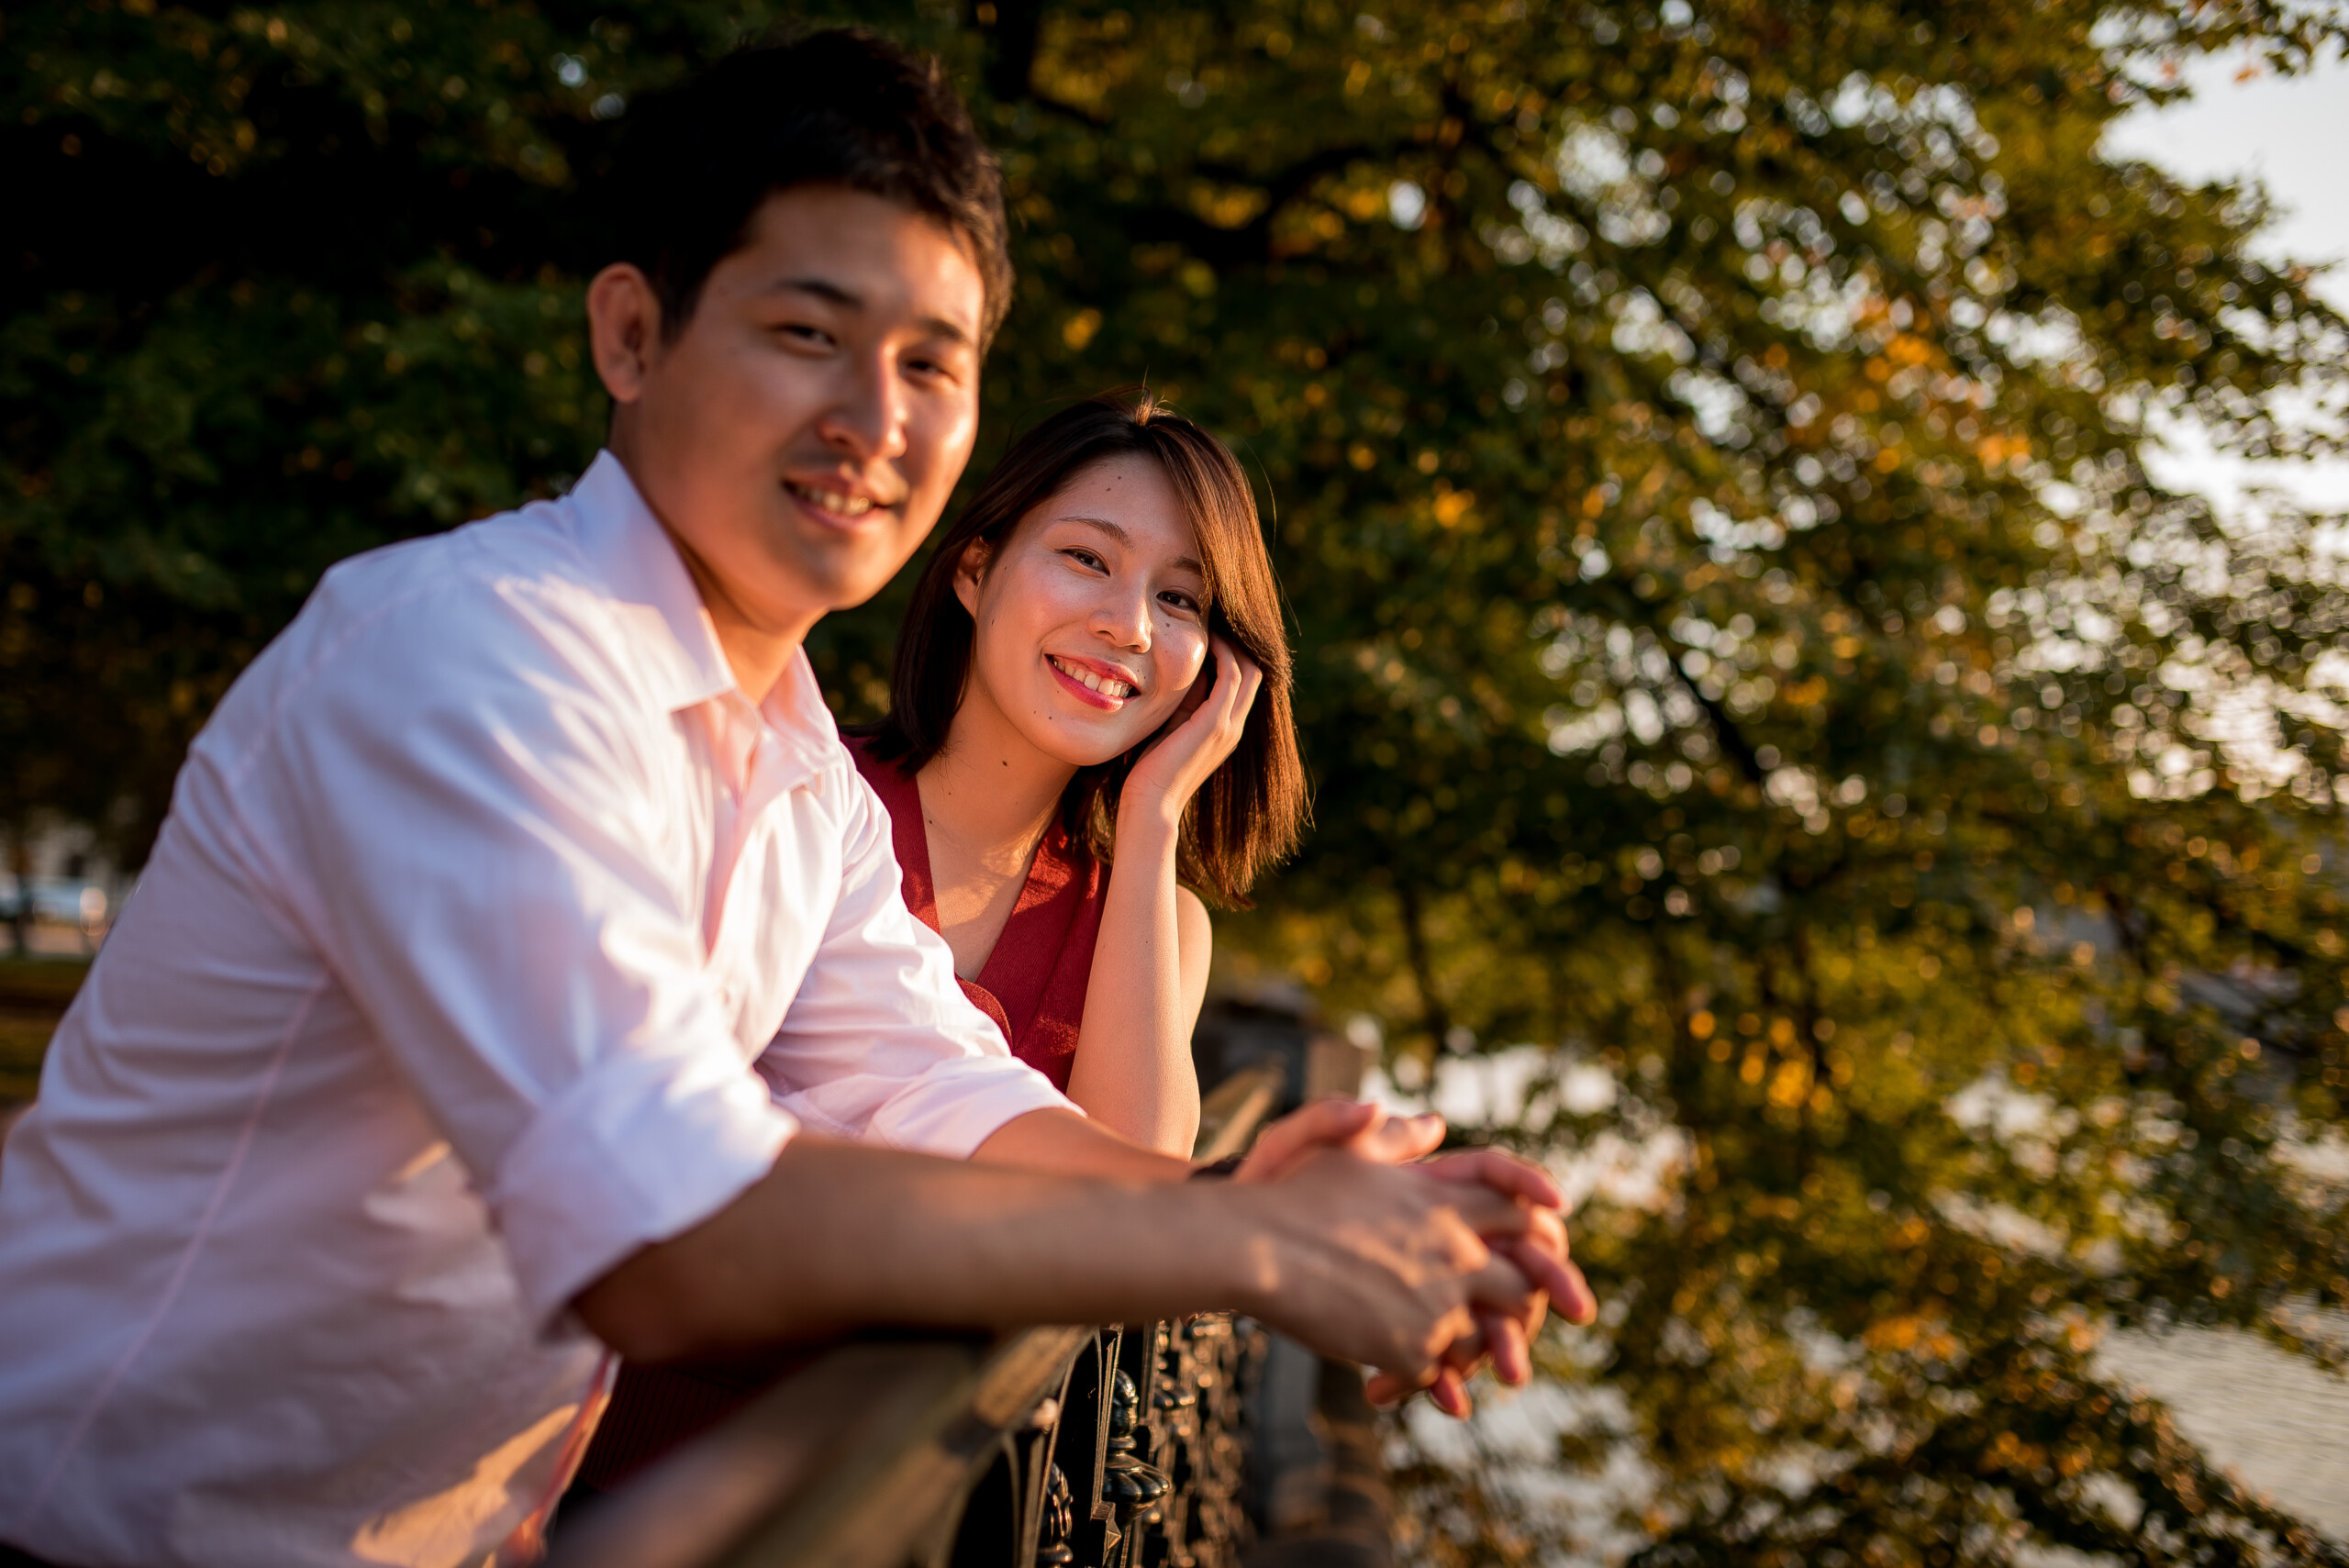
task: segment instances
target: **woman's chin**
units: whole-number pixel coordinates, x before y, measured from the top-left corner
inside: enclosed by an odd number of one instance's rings
[[[1047,733],[1030,735],[1030,743],[1052,759],[1077,769],[1095,767],[1115,761],[1140,743],[1150,732],[1119,716],[1116,722],[1106,721],[1107,716],[1063,716],[1048,726],[1039,726]]]
[[[1050,753],[1057,760],[1078,769],[1096,767],[1113,762],[1131,748],[1128,745],[1106,744],[1096,746],[1071,746],[1063,744],[1051,749]]]

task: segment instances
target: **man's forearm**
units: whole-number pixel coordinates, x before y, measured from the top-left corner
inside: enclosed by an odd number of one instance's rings
[[[829,1143],[802,1137],[751,1190],[690,1232],[641,1250],[574,1299],[585,1324],[622,1354],[640,1360],[675,1359],[830,1335],[864,1325],[1007,1328],[1029,1324],[1145,1320],[1218,1309],[1243,1310],[1324,1351],[1425,1382],[1446,1350],[1475,1335],[1476,1312],[1520,1313],[1537,1289],[1520,1267],[1489,1250],[1528,1234],[1529,1207],[1475,1183],[1448,1182],[1324,1150],[1275,1182],[1208,1184],[1081,1180]]]
[[[1069,1130],[1029,1129],[1014,1147],[1078,1170],[1086,1157],[1136,1167],[1120,1180],[1086,1180],[796,1139],[761,1182],[701,1227],[639,1252],[576,1298],[587,1327],[629,1357],[656,1361],[817,1338],[867,1325],[996,1328],[1040,1322],[1135,1321],[1251,1303],[1266,1284],[1261,1253],[1219,1209],[1245,1195],[1171,1184],[1188,1166],[1099,1133],[1099,1146]],[[1006,1133],[1047,1115],[1097,1133],[1067,1113],[1037,1113],[1008,1125]]]

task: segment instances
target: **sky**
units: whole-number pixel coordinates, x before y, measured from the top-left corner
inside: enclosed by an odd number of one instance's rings
[[[2263,72],[2245,82],[2235,81],[2241,60],[2222,57],[2199,61],[2181,74],[2195,95],[2190,101],[2160,111],[2141,108],[2116,122],[2104,141],[2107,156],[2143,157],[2194,180],[2252,174],[2266,183],[2271,197],[2286,210],[2262,247],[2269,256],[2311,262],[2349,259],[2349,186],[2341,165],[2349,133],[2349,65],[2335,58],[2316,72],[2288,79]],[[2325,291],[2337,307],[2349,312],[2349,267],[2329,278]]]
[[[2349,314],[2349,178],[2342,167],[2349,153],[2349,64],[2337,56],[2307,74],[2287,79],[2264,71],[2239,82],[2241,58],[2216,57],[2197,62],[2181,74],[2194,95],[2188,101],[2157,111],[2142,107],[2114,123],[2103,145],[2108,157],[2146,159],[2192,181],[2250,175],[2259,179],[2280,211],[2258,249],[2269,260],[2341,263],[2318,286],[2335,308]],[[2169,483],[2193,484],[2229,505],[2245,482],[2275,484],[2321,507],[2349,507],[2349,462],[2320,465],[2256,465],[2218,457],[2189,432],[2178,432],[2169,463],[2150,465]]]

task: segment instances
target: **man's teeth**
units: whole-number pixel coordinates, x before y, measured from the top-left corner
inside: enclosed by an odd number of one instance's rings
[[[874,504],[871,498],[796,484],[791,487],[795,492],[816,506],[842,516],[858,517],[870,510]]]
[[[1136,688],[1132,685],[1113,678],[1104,678],[1087,669],[1071,665],[1054,657],[1052,661],[1054,666],[1071,678],[1078,681],[1091,690],[1118,698],[1123,698],[1134,695]]]

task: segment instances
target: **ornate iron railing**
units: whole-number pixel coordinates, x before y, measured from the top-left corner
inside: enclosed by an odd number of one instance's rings
[[[1249,1534],[1242,1392],[1265,1351],[1264,1332],[1246,1320],[1219,1315],[1146,1326],[1034,1329],[995,1339],[941,1336],[861,1339],[832,1349],[558,1532],[549,1568],[1232,1568]],[[1197,1157],[1209,1161],[1244,1149],[1281,1097],[1281,1071],[1262,1065],[1234,1073],[1205,1098]]]

